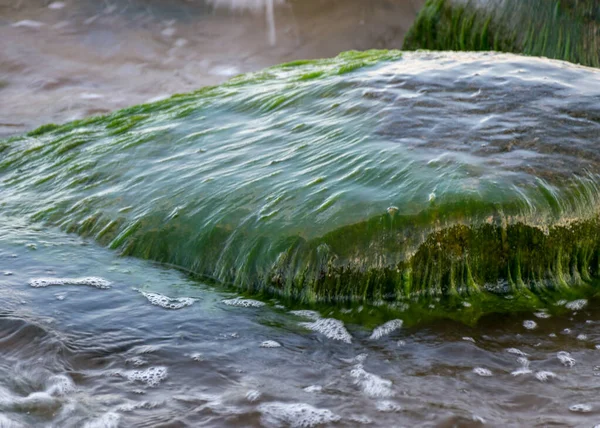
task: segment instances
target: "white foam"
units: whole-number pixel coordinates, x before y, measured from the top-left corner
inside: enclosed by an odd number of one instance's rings
[[[167,309],[171,309],[175,310],[190,306],[197,300],[192,298],[187,297],[175,298],[171,298],[167,296],[161,294],[137,290],[153,305],[161,307]]]
[[[294,310],[289,312],[292,314],[301,317],[313,320],[321,319],[321,315],[316,311],[310,310]]]
[[[326,318],[324,319],[319,319],[311,323],[305,322],[298,324],[301,326],[313,331],[319,332],[328,338],[334,340],[342,341],[346,343],[352,343],[352,337],[345,327],[342,321],[331,318]]]
[[[326,409],[320,409],[304,403],[292,403],[272,402],[259,405],[258,409],[262,416],[261,420],[264,425],[271,426],[279,426],[284,425],[292,427],[311,427],[340,421],[341,417]]]
[[[103,278],[95,277],[71,278],[59,278],[48,277],[44,278],[37,278],[29,280],[29,285],[35,288],[39,288],[58,285],[84,285],[91,286],[95,287],[99,289],[106,289],[110,288],[111,283]]]
[[[537,379],[542,382],[546,382],[550,379],[556,378],[557,376],[556,374],[550,371],[537,371],[535,375],[536,379]]]
[[[522,368],[518,368],[518,369],[511,372],[511,375],[516,377],[517,376],[528,374],[532,373],[532,370],[527,367],[520,367]]]
[[[268,341],[263,341],[260,345],[261,348],[278,348],[282,346],[279,342],[272,340],[266,340]]]
[[[305,387],[303,390],[310,393],[321,392],[322,390],[322,386],[318,385],[312,385]]]
[[[365,395],[374,398],[381,398],[392,397],[394,394],[392,388],[392,383],[390,380],[384,379],[374,374],[367,372],[364,368],[362,364],[357,364],[351,371],[351,376],[355,379],[355,383],[360,387]]]
[[[577,339],[578,340],[584,341],[588,339],[588,336],[585,334],[580,334],[576,337]]]
[[[100,417],[91,420],[87,422],[83,425],[83,428],[118,428],[119,424],[121,418],[119,414],[112,412],[108,412]]]
[[[475,339],[471,337],[465,337],[467,336],[463,337],[462,336],[462,340],[467,341],[474,343],[475,343]]]
[[[473,369],[473,372],[478,375],[484,377],[489,377],[493,375],[491,371],[491,370],[485,368],[479,367],[477,367]]]
[[[164,380],[167,376],[167,367],[155,366],[157,367],[150,367],[145,370],[138,370],[126,372],[125,375],[126,378],[131,381],[137,381],[142,382],[149,386],[154,387]]]
[[[565,307],[571,310],[580,310],[586,306],[588,302],[586,299],[579,299],[577,300],[571,301],[565,304]]]
[[[569,407],[569,409],[570,411],[574,412],[587,413],[592,411],[592,406],[587,404],[575,404]]]
[[[539,311],[534,313],[534,316],[538,317],[536,318],[545,319],[550,318],[551,315],[544,311]]]
[[[253,308],[257,308],[265,306],[265,303],[260,301],[249,299],[244,299],[238,297],[238,298],[222,300],[222,304],[223,303],[229,306],[242,307],[248,308],[252,307]]]
[[[529,330],[532,330],[536,328],[537,327],[537,323],[535,321],[531,320],[527,320],[523,321],[523,327]]]
[[[53,396],[64,396],[76,390],[75,385],[71,378],[65,375],[52,375],[47,381],[47,385],[46,392]]]
[[[570,353],[563,351],[561,351],[557,353],[557,357],[562,364],[568,367],[573,367],[575,364],[575,359],[570,356]]]
[[[393,401],[387,400],[382,400],[384,401],[379,401],[376,403],[376,407],[378,411],[383,412],[396,412],[401,410],[401,406]]]
[[[386,336],[402,327],[403,321],[400,319],[396,319],[389,321],[378,327],[374,329],[369,339],[379,339],[384,336]]]
[[[528,354],[516,348],[508,348],[505,350],[509,353],[517,355],[526,357]]]

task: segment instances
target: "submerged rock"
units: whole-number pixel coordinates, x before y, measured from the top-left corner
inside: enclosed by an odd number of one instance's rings
[[[407,296],[470,294],[477,296],[516,295],[508,304],[518,306],[518,292],[589,284],[599,275],[600,231],[598,220],[600,157],[597,149],[600,124],[600,72],[545,60],[509,55],[370,51],[346,53],[332,59],[291,63],[233,79],[226,84],[59,126],[49,124],[26,135],[0,142],[1,213],[42,222],[91,238],[124,254],[162,262],[246,291],[274,293],[305,301],[379,301]],[[459,305],[462,313],[474,313],[482,299],[470,298],[471,305]]]

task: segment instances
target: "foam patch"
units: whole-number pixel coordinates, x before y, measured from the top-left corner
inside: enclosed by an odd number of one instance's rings
[[[160,384],[167,376],[167,367],[156,366],[158,367],[151,367],[145,370],[138,370],[127,372],[126,371],[125,376],[128,380],[142,382],[151,387],[154,387]]]
[[[299,325],[313,331],[318,332],[330,339],[350,343],[352,342],[352,337],[345,327],[342,321],[330,318],[320,319],[310,323],[306,322],[300,323]]]
[[[46,278],[36,278],[29,281],[29,286],[36,288],[41,288],[50,286],[67,285],[81,285],[92,286],[99,289],[106,289],[110,288],[111,284],[110,282],[102,278],[96,277],[70,278],[56,278],[48,277]]]
[[[266,340],[268,341],[263,341],[260,345],[261,348],[278,348],[282,346],[279,342],[272,340]]]
[[[573,367],[575,364],[575,359],[571,357],[569,353],[565,351],[561,351],[557,353],[557,357],[562,364],[567,367]]]
[[[355,379],[355,383],[360,387],[365,395],[374,398],[383,398],[392,397],[394,394],[392,388],[392,383],[390,380],[384,379],[374,374],[367,372],[362,364],[357,364],[351,371],[351,376]]]
[[[177,298],[171,298],[167,296],[156,293],[148,292],[137,290],[145,297],[146,297],[151,304],[157,306],[167,309],[171,309],[175,310],[190,306],[197,300],[192,298],[187,297]]]
[[[579,299],[577,300],[571,301],[566,303],[565,306],[567,309],[574,310],[580,310],[584,308],[587,304],[589,302],[585,299]]]
[[[403,321],[399,319],[396,319],[389,321],[378,327],[374,329],[369,339],[379,339],[384,336],[386,336],[399,329],[402,327]]]
[[[313,320],[317,320],[321,318],[321,316],[317,311],[309,310],[294,310],[289,312],[292,314],[301,317]]]
[[[340,421],[341,417],[326,409],[320,409],[304,403],[289,403],[273,402],[259,405],[258,409],[262,416],[261,420],[264,425],[271,426],[277,426],[286,425],[294,428],[305,427],[311,427]]]
[[[263,302],[251,299],[235,298],[233,299],[222,300],[222,304],[223,303],[229,306],[241,307],[250,308],[257,308],[265,306],[265,303]]]

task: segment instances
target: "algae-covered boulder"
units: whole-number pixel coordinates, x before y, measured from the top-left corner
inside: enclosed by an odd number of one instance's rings
[[[409,50],[420,49],[470,51],[499,51],[547,57],[595,67],[600,67],[600,3],[596,0],[429,0],[420,12],[405,39],[403,48]]]
[[[600,172],[600,73],[594,70],[540,59],[495,54],[370,52],[349,52],[328,60],[295,62],[231,80],[223,85],[63,125],[47,125],[23,136],[0,142],[0,213],[52,225],[87,236],[126,255],[158,261],[253,292],[268,292],[308,301],[403,299],[407,295],[502,292],[519,288],[541,290],[587,284],[600,274],[597,177]]]

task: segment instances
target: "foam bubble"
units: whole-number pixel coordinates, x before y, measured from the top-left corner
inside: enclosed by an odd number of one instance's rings
[[[480,367],[477,367],[473,369],[473,371],[474,373],[480,376],[487,377],[489,377],[493,375],[491,371],[488,369]]]
[[[549,380],[557,377],[556,374],[550,371],[537,371],[535,375],[536,379],[537,379],[542,382],[545,382]]]
[[[301,326],[313,331],[318,332],[330,339],[351,343],[352,337],[345,327],[342,321],[331,318],[327,318],[323,319],[319,319],[311,323],[305,322],[298,324]]]
[[[571,310],[580,310],[586,306],[588,302],[586,299],[579,299],[577,300],[571,301],[565,304],[565,307]]]
[[[400,319],[396,319],[389,321],[378,327],[374,329],[369,339],[378,339],[384,336],[386,336],[402,327],[403,321]]]
[[[108,412],[100,417],[91,420],[87,422],[83,425],[83,428],[118,428],[119,424],[121,418],[119,414],[112,412]]]
[[[396,412],[401,410],[401,406],[398,404],[392,401],[388,400],[382,400],[384,401],[379,401],[376,403],[376,407],[378,411],[383,412]]]
[[[570,411],[574,412],[587,413],[592,411],[592,406],[587,404],[575,404],[569,407],[569,409]]]
[[[137,370],[124,373],[126,378],[131,381],[137,381],[142,382],[151,387],[155,387],[167,377],[167,367],[155,366],[157,367],[150,367],[145,370]]]
[[[527,320],[523,321],[523,327],[529,330],[532,330],[536,328],[537,327],[537,323],[535,321],[531,320]]]
[[[322,386],[318,385],[312,385],[305,387],[303,390],[310,393],[321,392],[322,390]]]
[[[97,277],[71,278],[56,278],[49,277],[45,278],[37,278],[29,280],[29,285],[35,288],[39,288],[57,285],[84,285],[91,286],[95,287],[99,289],[106,289],[110,288],[111,283],[104,279]]]
[[[365,395],[374,398],[381,398],[392,397],[394,394],[392,388],[392,383],[390,380],[384,379],[374,374],[367,372],[362,364],[357,364],[351,371],[351,376],[355,379],[355,383],[360,387]]]
[[[341,417],[326,409],[320,409],[304,403],[290,403],[273,402],[261,404],[257,407],[262,416],[262,423],[265,425],[271,425],[280,426],[284,424],[293,427],[312,427],[318,425],[328,424],[334,422],[340,421]]]
[[[321,319],[321,315],[316,311],[310,310],[294,310],[289,312],[292,314],[300,317],[307,318],[313,320]]]
[[[260,345],[261,348],[278,348],[282,346],[279,342],[272,340],[266,340],[268,341],[263,341]]]
[[[229,306],[241,307],[248,308],[252,307],[253,308],[257,308],[265,306],[265,303],[260,301],[249,299],[244,299],[238,297],[238,298],[222,300],[222,304],[223,303]]]
[[[584,341],[588,339],[588,336],[585,334],[580,334],[577,336],[577,340],[579,340]]]
[[[571,357],[569,353],[565,351],[561,351],[557,353],[557,357],[562,364],[568,367],[573,367],[575,364],[575,359]]]
[[[171,298],[167,296],[156,293],[148,292],[137,290],[145,297],[146,297],[151,304],[157,306],[167,309],[171,309],[175,310],[183,308],[192,305],[196,299],[191,298],[187,297],[175,298]]]

